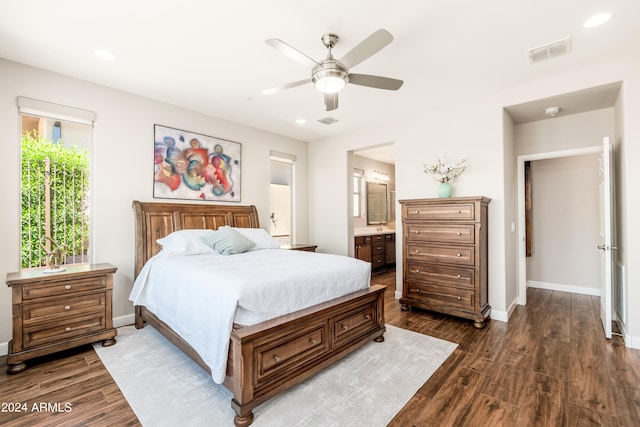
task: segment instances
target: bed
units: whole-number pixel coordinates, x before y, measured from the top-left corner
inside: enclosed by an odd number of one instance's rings
[[[222,383],[232,394],[231,406],[236,414],[234,420],[235,426],[249,426],[253,421],[253,408],[314,374],[356,350],[371,340],[380,342],[384,340],[384,286],[367,287],[363,289],[330,299],[296,311],[246,326],[234,322],[230,334]],[[146,273],[143,269],[147,263],[157,257],[162,248],[157,241],[179,230],[217,230],[225,226],[241,228],[260,228],[255,206],[162,203],[134,201],[135,221],[135,277]],[[149,323],[209,373],[215,372],[204,356],[191,345],[192,339],[184,337],[176,326],[172,327],[151,309],[143,305],[135,305],[135,324],[138,329]],[[274,249],[259,255],[267,258],[267,252],[279,251],[284,255],[287,250]],[[307,253],[303,256],[317,256],[319,260],[324,254]],[[234,254],[233,262],[240,260],[240,256]]]

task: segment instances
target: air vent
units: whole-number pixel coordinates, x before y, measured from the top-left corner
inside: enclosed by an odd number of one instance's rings
[[[332,117],[327,117],[320,119],[317,121],[326,125],[331,125],[337,123],[339,120]]]
[[[529,61],[531,64],[535,63],[569,53],[571,48],[571,38],[569,37],[541,46],[528,50],[527,54]]]

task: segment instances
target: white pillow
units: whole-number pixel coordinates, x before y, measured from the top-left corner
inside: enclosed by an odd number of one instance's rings
[[[280,243],[269,234],[266,230],[259,228],[241,228],[231,227],[235,230],[247,238],[253,241],[255,244],[255,246],[248,250],[251,251],[265,249],[276,249],[280,248]]]
[[[202,238],[210,235],[216,231],[207,229],[187,229],[176,231],[163,238],[157,240],[157,243],[163,247],[162,253],[166,255],[192,255],[210,253],[215,253],[214,249],[203,242]]]

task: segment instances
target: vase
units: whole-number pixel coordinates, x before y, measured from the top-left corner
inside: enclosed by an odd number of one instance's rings
[[[450,184],[447,182],[443,182],[439,184],[438,189],[438,196],[441,198],[447,198],[451,197],[452,192],[452,188]]]

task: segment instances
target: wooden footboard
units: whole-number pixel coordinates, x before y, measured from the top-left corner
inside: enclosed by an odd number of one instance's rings
[[[374,286],[368,289],[357,292],[299,311],[264,322],[232,331],[226,377],[224,384],[233,394],[231,405],[236,413],[235,426],[249,426],[253,421],[253,408],[316,373],[359,348],[372,339],[381,342],[385,331],[384,314],[384,286]],[[211,372],[195,350],[170,328],[144,307],[137,306],[136,311],[136,327],[143,327],[143,321],[148,322],[208,372]]]

